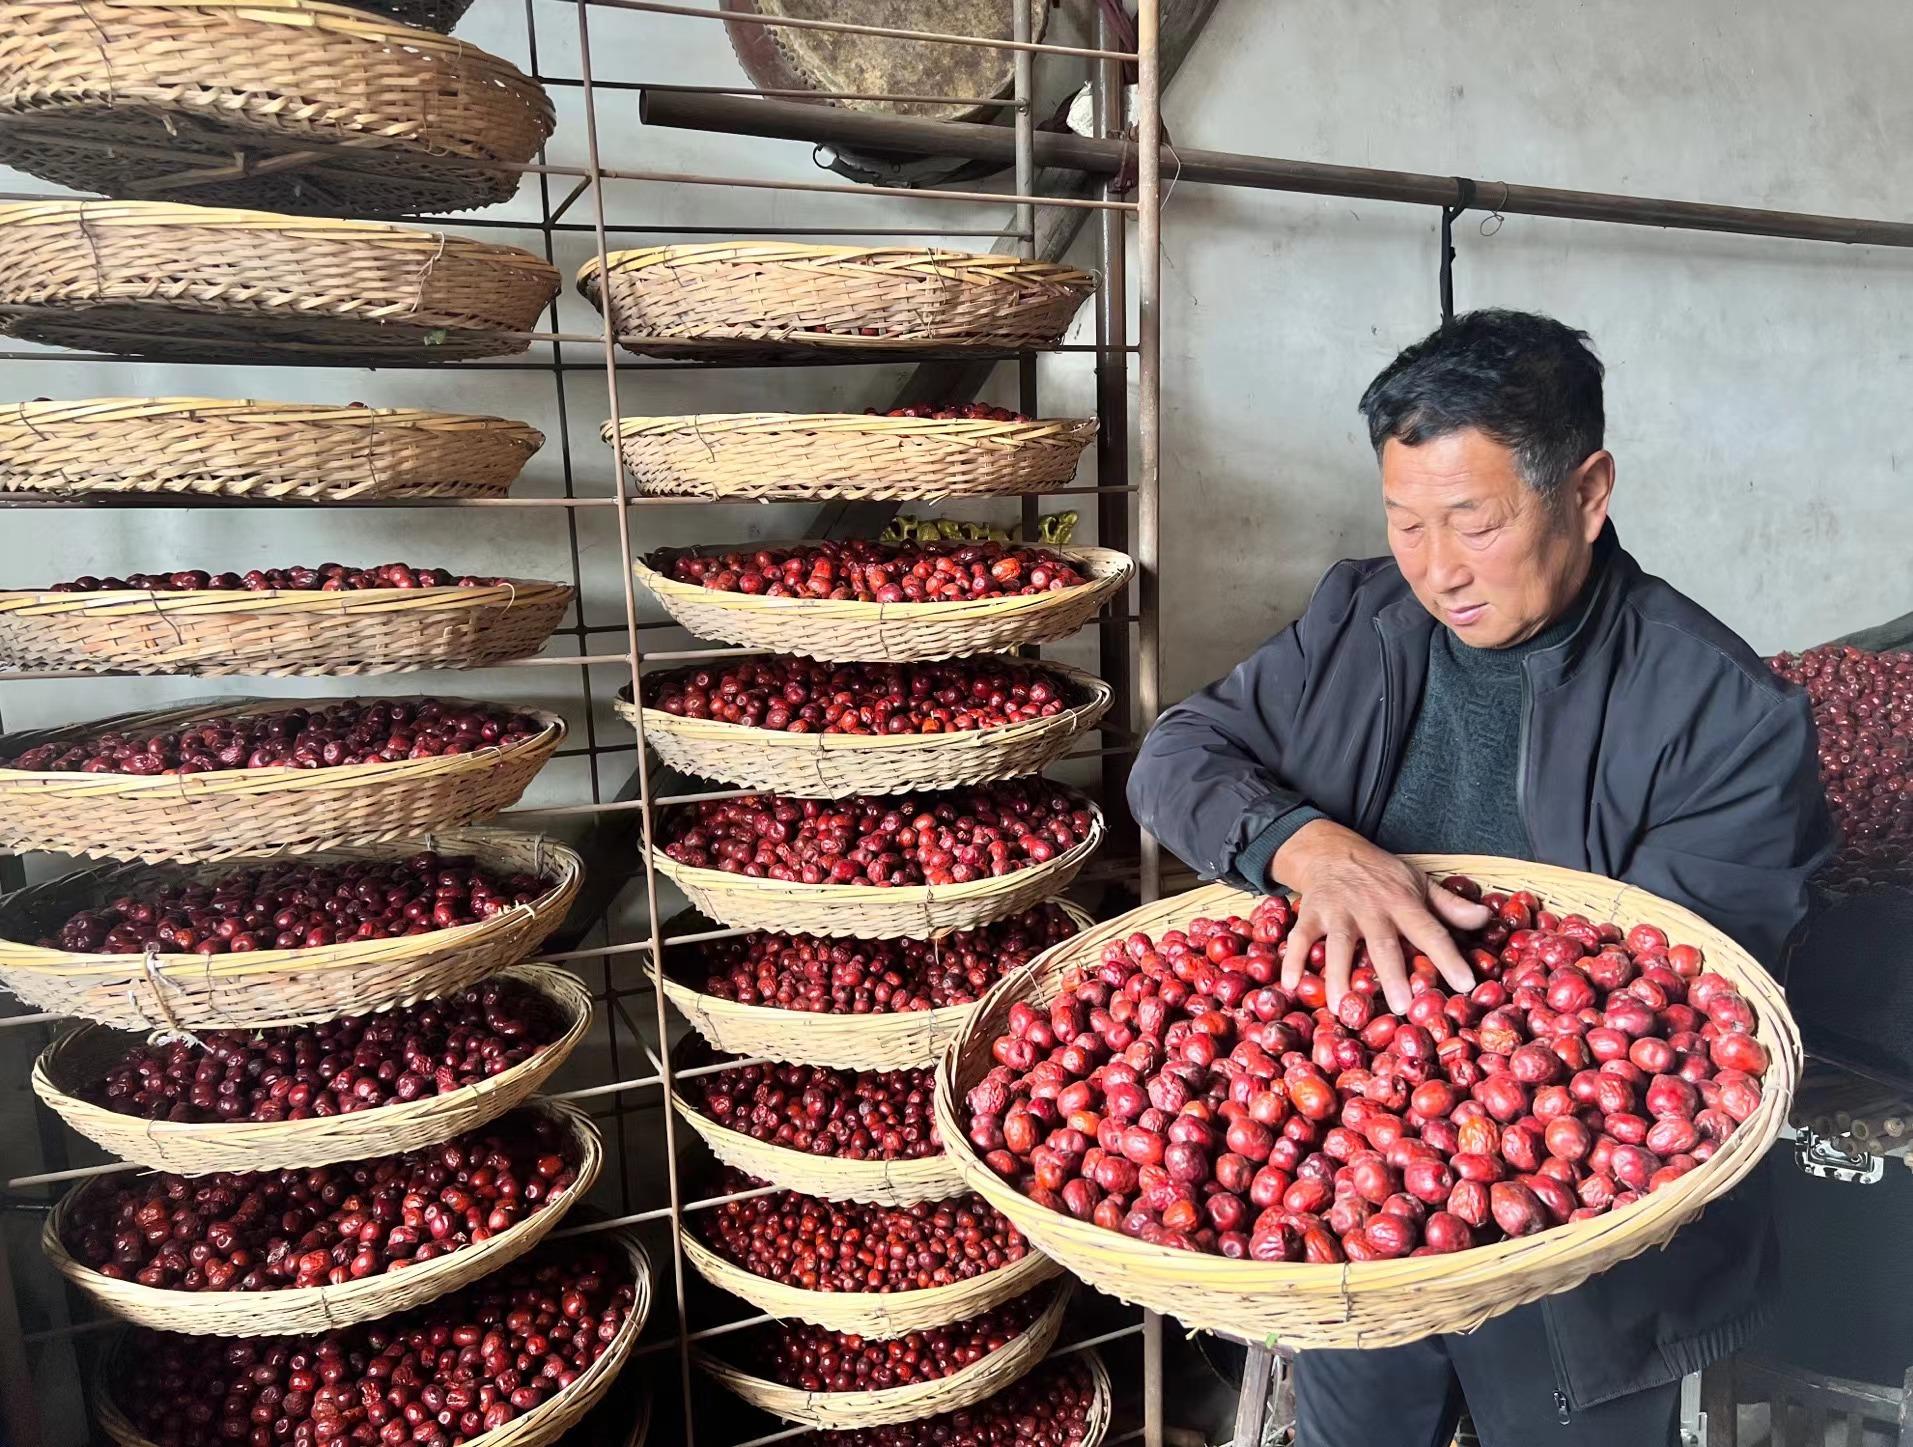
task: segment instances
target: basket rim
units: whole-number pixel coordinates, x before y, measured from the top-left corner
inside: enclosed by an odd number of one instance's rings
[[[505,1091],[535,1072],[553,1072],[589,1032],[596,1006],[590,992],[576,975],[559,967],[526,963],[497,970],[489,979],[515,979],[530,986],[570,1019],[554,1039],[504,1071],[438,1095],[375,1107],[349,1116],[353,1123],[389,1121],[399,1112],[416,1113],[420,1107],[436,1105],[441,1111],[451,1099],[477,1099]],[[268,1140],[301,1133],[299,1128],[341,1119],[337,1116],[295,1121],[180,1122],[155,1120],[111,1111],[74,1093],[49,1062],[69,1053],[77,1041],[91,1033],[109,1031],[113,1028],[87,1022],[53,1040],[35,1059],[29,1083],[38,1098],[59,1097],[84,1111],[105,1113],[156,1143],[172,1140],[216,1143],[228,1149],[253,1148],[261,1135]]]
[[[756,1375],[733,1364],[715,1352],[699,1346],[692,1347],[692,1362],[720,1385],[755,1406],[789,1420],[818,1425],[817,1418],[834,1411],[865,1409],[873,1413],[913,1406],[923,1397],[950,1394],[985,1376],[992,1361],[1042,1340],[1044,1354],[1031,1361],[1011,1382],[1042,1367],[1077,1286],[1076,1279],[1064,1272],[1053,1286],[1040,1282],[1031,1292],[1052,1291],[1052,1296],[1029,1326],[998,1349],[943,1377],[897,1387],[854,1391],[809,1391]],[[791,1407],[808,1414],[798,1419],[763,1398],[789,1398]],[[974,1401],[937,1409],[926,1416],[960,1409]],[[746,1398],[739,1387],[756,1394]]]
[[[978,747],[1013,730],[1048,724],[1094,709],[1100,716],[1113,702],[1113,689],[1105,680],[1071,665],[1047,659],[1022,659],[1011,656],[999,659],[1004,667],[1059,674],[1086,695],[1058,714],[1040,719],[1022,720],[970,730],[928,734],[866,735],[834,733],[795,734],[721,720],[686,718],[647,704],[642,706],[645,729],[706,736],[718,741],[753,742],[765,748],[785,748],[805,752],[863,753],[934,746],[945,741],[961,740],[969,747]],[[623,715],[636,708],[626,696],[631,691],[628,683],[616,694],[616,706]]]
[[[318,0],[109,0],[110,9],[206,10],[233,13],[245,21],[336,33],[341,30],[361,30],[404,50],[424,52],[436,50],[475,57],[493,67],[512,72],[532,87],[536,83],[510,62],[448,33],[405,22],[384,11]]]
[[[563,1125],[580,1154],[575,1181],[541,1209],[497,1235],[414,1266],[336,1285],[276,1288],[254,1293],[189,1291],[111,1279],[71,1255],[63,1240],[63,1230],[86,1193],[103,1188],[114,1176],[98,1176],[80,1182],[60,1198],[46,1218],[41,1235],[41,1252],[63,1277],[123,1320],[140,1321],[122,1309],[129,1300],[145,1313],[188,1312],[197,1304],[256,1307],[261,1329],[247,1334],[259,1336],[291,1334],[289,1328],[271,1325],[273,1319],[317,1310],[339,1327],[374,1320],[429,1303],[514,1260],[547,1236],[589,1193],[601,1172],[604,1152],[601,1136],[587,1114],[567,1103],[534,1096],[479,1130],[487,1129],[521,1111],[542,1115]],[[435,1282],[444,1277],[457,1278],[407,1306],[365,1311],[385,1290],[398,1283]],[[479,1261],[498,1263],[483,1272],[468,1272]],[[181,1331],[177,1324],[153,1329]]]
[[[125,795],[165,790],[177,795],[227,792],[231,785],[209,787],[208,781],[244,776],[268,785],[296,778],[322,778],[339,781],[401,778],[416,765],[437,763],[446,758],[485,762],[524,750],[540,749],[561,741],[569,728],[561,716],[549,711],[529,706],[512,710],[543,721],[541,732],[510,746],[487,745],[464,755],[390,761],[307,770],[282,765],[184,775],[87,774],[73,771],[31,771],[0,766],[0,791],[10,784],[43,783],[49,791],[62,784],[84,786],[79,793]],[[0,757],[5,757],[17,738],[108,731],[115,725],[131,726],[135,720],[149,719],[183,726],[195,717],[232,717],[316,704],[320,706],[352,701],[377,702],[406,701],[405,697],[354,696],[346,698],[234,698],[199,705],[118,715],[52,729],[0,735]],[[436,701],[479,705],[484,701],[448,695],[430,695]]]
[[[464,608],[542,604],[564,599],[568,603],[577,590],[570,584],[551,580],[506,578],[497,583],[471,587],[450,585],[413,588],[220,590],[98,589],[87,592],[0,588],[0,611],[20,611],[31,607],[54,606],[61,614],[159,610],[164,612],[202,610],[217,614],[310,610],[332,599],[340,612],[387,608],[404,602],[406,610],[453,611]]]
[[[633,1302],[617,1335],[587,1371],[540,1406],[502,1426],[466,1440],[462,1447],[493,1447],[506,1440],[525,1447],[528,1440],[551,1441],[558,1435],[543,1427],[530,1429],[534,1436],[527,1440],[523,1423],[536,1413],[557,1407],[566,1393],[584,1387],[579,1395],[588,1404],[579,1410],[580,1417],[607,1394],[630,1360],[633,1347],[647,1325],[652,1302],[651,1260],[635,1233],[628,1228],[600,1233],[623,1250],[632,1268]],[[108,1346],[105,1366],[93,1402],[95,1416],[102,1431],[116,1442],[144,1447],[154,1447],[150,1440],[140,1436],[114,1399],[111,1386],[118,1369],[117,1355],[123,1350],[133,1328],[123,1329]],[[648,1418],[650,1393],[644,1390],[645,1410]],[[558,1415],[554,1410],[547,1422]]]
[[[599,434],[604,441],[722,424],[731,429],[773,432],[785,429],[804,430],[818,424],[829,424],[834,431],[860,431],[997,436],[1032,429],[1067,429],[1071,434],[1094,435],[1100,427],[1099,419],[1091,417],[1041,417],[1018,421],[981,418],[931,418],[897,417],[847,412],[755,412],[668,414],[620,417],[603,422]]]
[[[1137,566],[1130,555],[1102,547],[1043,545],[1046,550],[1071,562],[1082,562],[1100,571],[1082,584],[1061,590],[978,599],[942,600],[889,603],[851,599],[788,598],[717,590],[668,578],[643,557],[632,559],[632,569],[639,581],[661,601],[697,599],[701,604],[744,612],[774,613],[828,607],[837,618],[888,622],[945,619],[985,608],[995,611],[1035,607],[1077,597],[1094,590],[1112,590],[1126,583]],[[790,544],[764,540],[753,545],[760,549],[772,549]],[[704,551],[697,548],[671,550],[680,554]],[[713,552],[725,545],[708,545]]]
[[[784,895],[802,891],[796,896],[813,906],[829,903],[850,906],[881,903],[902,907],[980,899],[1011,888],[1038,871],[1072,873],[1098,849],[1107,831],[1101,807],[1078,790],[1059,784],[1055,786],[1081,800],[1092,816],[1091,831],[1073,847],[1042,863],[1009,874],[944,885],[883,886],[866,884],[809,884],[748,876],[707,867],[681,865],[654,843],[648,849],[656,870],[678,884],[680,878],[690,886],[713,893],[747,894],[760,892]]]
[[[410,937],[431,942],[436,949],[465,948],[509,918],[522,918],[554,903],[583,880],[583,857],[561,840],[538,834],[470,825],[383,844],[343,847],[352,850],[390,852],[394,858],[435,846],[433,841],[444,840],[453,848],[530,842],[556,867],[539,876],[550,885],[536,900],[504,910],[490,918]],[[68,978],[93,974],[117,976],[139,967],[145,956],[72,952],[1,938],[0,943],[23,958],[5,965],[6,971],[54,972]],[[75,871],[0,896],[0,916],[24,894],[37,891],[50,899],[61,886],[79,887],[81,881],[98,876],[103,881],[117,872],[159,870],[202,876],[213,870],[222,875],[260,868],[273,860],[238,856],[209,864],[189,865],[112,862]],[[396,937],[339,944],[250,951],[242,956],[249,970],[351,969],[353,952],[384,953]],[[196,953],[155,952],[152,958],[155,971],[202,969],[206,958]]]
[[[163,396],[54,399],[0,403],[0,425],[78,425],[105,422],[154,421],[180,415],[212,414],[219,420],[254,421],[262,423],[361,426],[427,427],[448,425],[475,430],[516,432],[537,451],[545,439],[542,430],[523,421],[488,414],[449,412],[432,409],[171,395]]]
[[[1096,287],[1096,274],[1066,264],[997,253],[980,253],[945,247],[857,246],[842,244],[797,244],[747,239],[620,249],[606,253],[602,259],[610,271],[630,271],[668,262],[795,261],[834,261],[855,263],[874,258],[908,258],[935,265],[975,265],[1001,273],[1026,273],[1060,285]],[[591,257],[575,273],[576,283],[581,289],[598,276],[600,257]]]
[[[935,1062],[935,1112],[946,1151],[957,1163],[968,1187],[1012,1219],[1041,1219],[1043,1233],[1120,1261],[1144,1290],[1160,1284],[1241,1294],[1244,1274],[1253,1275],[1256,1293],[1306,1292],[1319,1298],[1335,1283],[1345,1299],[1351,1288],[1402,1290],[1503,1280],[1536,1264],[1511,1260],[1553,1247],[1552,1261],[1596,1259],[1593,1270],[1606,1269],[1599,1250],[1615,1232],[1668,1224],[1671,1232],[1744,1177],[1764,1154],[1785,1116],[1800,1068],[1801,1045],[1778,984],[1750,955],[1694,912],[1634,885],[1564,868],[1486,855],[1409,854],[1402,857],[1431,874],[1464,873],[1491,887],[1527,887],[1548,901],[1550,883],[1593,882],[1614,893],[1608,912],[1618,915],[1630,898],[1648,900],[1709,940],[1709,969],[1720,969],[1720,954],[1731,959],[1730,973],[1758,994],[1759,1036],[1770,1046],[1775,1070],[1763,1084],[1761,1107],[1741,1128],[1768,1139],[1758,1150],[1738,1158],[1721,1153],[1678,1179],[1622,1208],[1594,1218],[1445,1255],[1323,1265],[1244,1261],[1156,1246],[1038,1206],[984,1166],[959,1125],[957,1064],[978,1025],[994,1010],[1028,993],[1044,971],[1064,952],[1120,937],[1140,925],[1135,916],[1174,910],[1163,919],[1185,920],[1260,897],[1227,884],[1215,883],[1120,915],[1047,950],[992,987],[959,1039]]]

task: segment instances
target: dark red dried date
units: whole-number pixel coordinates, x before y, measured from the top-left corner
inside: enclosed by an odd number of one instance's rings
[[[352,591],[456,586],[468,588],[497,586],[505,579],[455,574],[444,569],[391,563],[363,569],[328,561],[315,567],[299,566],[248,571],[244,573],[185,570],[160,574],[134,573],[124,577],[84,575],[52,586],[44,591],[67,593],[132,590],[158,592],[215,591]]]
[[[806,1439],[811,1447],[1081,1447],[1087,1440],[1096,1390],[1088,1369],[1079,1361],[1067,1357],[1045,1365],[977,1405],[920,1421],[887,1426],[813,1433]]]
[[[934,420],[985,420],[1003,422],[1027,423],[1034,420],[1023,414],[987,404],[972,402],[945,406],[921,404],[893,408],[882,412],[874,408],[866,409],[866,415],[900,418],[914,418]]]
[[[1048,1288],[1018,1298],[961,1322],[886,1340],[841,1333],[795,1321],[777,1322],[747,1334],[730,1359],[747,1371],[789,1387],[812,1392],[876,1391],[938,1380],[968,1368],[1027,1331],[1052,1298]]]
[[[1036,594],[1079,586],[1088,581],[1072,562],[1045,548],[988,541],[893,543],[853,540],[707,553],[658,553],[646,561],[673,580],[718,591],[777,597],[894,603],[955,601]]]
[[[656,676],[646,682],[646,703],[674,715],[797,734],[842,734],[870,736],[964,732],[1051,717],[1069,707],[1068,686],[1060,676],[1036,668],[1008,666],[989,660],[901,664],[866,663],[832,664],[794,657],[777,656],[741,662],[721,670],[691,669]]]
[[[928,1069],[887,1072],[854,1072],[807,1065],[765,1064],[688,1079],[683,1085],[689,1103],[720,1124],[762,1141],[809,1154],[856,1161],[888,1161],[926,1158],[941,1153],[932,1115],[933,1087]]]

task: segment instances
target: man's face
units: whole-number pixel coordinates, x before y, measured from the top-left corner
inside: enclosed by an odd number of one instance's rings
[[[1552,501],[1543,498],[1521,478],[1513,451],[1476,429],[1466,429],[1411,447],[1391,438],[1383,447],[1381,469],[1390,548],[1418,601],[1467,644],[1479,648],[1501,648],[1521,642],[1545,628],[1572,601],[1587,576],[1593,542],[1605,519],[1613,475],[1612,456],[1599,451],[1584,462]]]

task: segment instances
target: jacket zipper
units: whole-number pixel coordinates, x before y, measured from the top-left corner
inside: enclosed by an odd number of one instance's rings
[[[1390,663],[1387,641],[1379,616],[1370,619],[1377,637],[1382,663],[1382,694],[1384,745],[1378,772],[1370,779],[1368,794],[1362,810],[1362,834],[1372,837],[1379,826],[1385,786],[1392,775],[1395,748]]]
[[[1533,692],[1527,666],[1529,660],[1522,660],[1522,696],[1516,769],[1517,813],[1522,825],[1527,844],[1527,856],[1531,859],[1536,858],[1534,835],[1527,807],[1530,729],[1533,706]]]
[[[1567,1375],[1557,1327],[1550,1304],[1544,1300],[1540,1305],[1544,1332],[1548,1345],[1554,1379],[1553,1402],[1559,1424],[1564,1427],[1571,1424],[1571,1404],[1566,1392]]]

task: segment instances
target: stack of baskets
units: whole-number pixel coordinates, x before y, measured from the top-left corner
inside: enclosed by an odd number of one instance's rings
[[[621,253],[580,273],[580,289],[609,312],[623,345],[646,354],[695,357],[750,352],[789,362],[827,348],[874,354],[927,348],[1052,345],[1093,281],[1032,262],[919,251],[726,243]],[[604,428],[640,493],[725,500],[934,499],[1048,492],[1069,483],[1094,423],[994,418],[755,413],[623,419]],[[805,1392],[752,1373],[718,1342],[694,1356],[701,1370],[741,1399],[789,1421],[825,1429],[908,1423],[980,1402],[1041,1363],[1056,1338],[1071,1291],[1040,1254],[954,1286],[883,1294],[807,1291],[752,1275],[705,1244],[693,1217],[682,1236],[686,1257],[708,1282],[777,1317],[879,1340],[964,1321],[1031,1291],[1039,1293],[1030,1324],[1012,1341],[948,1378],[871,1391]],[[1088,673],[1043,663],[1067,692],[1067,708],[1049,718],[962,733],[881,735],[785,732],[668,713],[648,697],[620,703],[645,745],[674,770],[721,785],[806,799],[956,788],[1039,774],[1101,721],[1111,690]],[[1128,558],[1100,549],[1063,550],[1090,581],[1061,593],[971,603],[891,605],[755,597],[676,583],[641,561],[637,575],[675,620],[698,637],[833,663],[908,663],[1016,650],[1072,634],[1122,589],[1132,570]],[[870,940],[931,940],[1005,919],[1052,899],[1068,885],[1102,838],[1099,814],[1089,837],[1045,863],[1011,875],[946,886],[801,885],[682,865],[653,842],[651,862],[706,917],[732,929]],[[717,1053],[863,1073],[926,1069],[974,1006],[866,1014],[814,1014],[728,1000],[708,992],[689,943],[666,956],[658,985],[695,1030],[673,1053],[674,1071],[706,1075]],[[821,1198],[901,1207],[965,1194],[946,1157],[855,1162],[767,1143],[704,1114],[693,1091],[673,1089],[672,1106],[722,1163],[771,1185]],[[1078,928],[1090,921],[1076,906],[1057,901]]]

